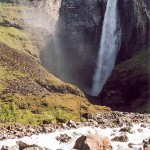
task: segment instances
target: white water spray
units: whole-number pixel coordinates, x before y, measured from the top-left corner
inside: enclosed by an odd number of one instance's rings
[[[101,91],[104,85],[111,73],[113,68],[114,68],[116,57],[118,50],[120,46],[121,37],[120,20],[118,16],[117,4],[117,0],[108,0],[107,2],[106,13],[105,11],[104,21],[102,29],[102,35],[100,45],[100,49],[99,49],[97,65],[95,73],[93,77],[92,95],[95,96],[97,96]]]

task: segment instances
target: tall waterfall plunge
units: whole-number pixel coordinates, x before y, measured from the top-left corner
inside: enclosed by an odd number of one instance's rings
[[[93,77],[92,94],[93,96],[97,96],[101,91],[104,85],[111,73],[114,67],[117,53],[120,46],[121,38],[120,20],[118,16],[117,3],[118,0],[108,0],[105,14],[104,19],[102,30],[102,34],[101,38],[100,47],[99,51],[98,56],[97,64],[94,76]]]

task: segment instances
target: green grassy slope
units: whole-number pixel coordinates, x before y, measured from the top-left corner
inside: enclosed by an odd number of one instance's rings
[[[37,54],[36,47],[34,44],[33,40],[31,39],[31,35],[28,33],[26,29],[29,28],[24,22],[23,18],[22,9],[22,8],[27,9],[26,7],[15,5],[4,3],[0,3],[0,41],[4,43],[13,48],[15,48],[17,49],[33,55],[36,56]]]
[[[23,16],[21,11],[23,6],[15,5],[4,3],[0,3],[0,118],[0,122],[13,122],[15,121],[25,123],[40,124],[46,120],[48,122],[56,122],[61,120],[66,121],[70,118],[75,120],[79,120],[80,116],[80,106],[81,108],[81,113],[88,112],[96,112],[100,111],[109,110],[109,109],[105,107],[95,106],[91,105],[86,98],[83,93],[77,87],[63,82],[50,73],[40,64],[39,57],[39,47],[42,47],[44,40],[39,38],[40,33],[35,32],[32,28],[24,23]]]

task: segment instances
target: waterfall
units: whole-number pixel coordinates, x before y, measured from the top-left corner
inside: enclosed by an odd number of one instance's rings
[[[117,0],[108,0],[107,3],[102,30],[102,34],[101,38],[100,47],[98,55],[98,57],[96,69],[93,77],[92,94],[94,96],[98,96],[98,95],[101,91],[104,85],[111,73],[114,67],[117,53],[120,46],[121,38],[120,20],[118,16],[117,4]]]

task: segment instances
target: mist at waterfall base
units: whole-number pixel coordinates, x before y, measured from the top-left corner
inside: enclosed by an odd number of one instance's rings
[[[64,60],[61,54],[61,50],[59,40],[57,33],[57,24],[59,17],[59,9],[61,4],[60,1],[50,0],[52,1],[34,1],[30,3],[26,3],[25,5],[28,5],[30,9],[28,10],[24,9],[22,10],[25,22],[29,25],[33,27],[36,30],[34,31],[40,32],[40,38],[42,37],[44,40],[44,46],[40,50],[39,54],[40,60],[43,66],[49,71],[58,77],[62,77],[63,73],[63,62]]]
[[[101,40],[100,44],[100,48],[99,50],[97,64],[94,76],[93,77],[92,95],[94,96],[98,96],[102,89],[104,85],[111,73],[114,67],[117,53],[120,46],[121,37],[120,22],[118,15],[117,6],[117,0],[108,0],[105,14],[104,19],[104,23],[103,23]]]
[[[63,81],[66,82],[70,83],[77,86],[88,93],[92,92],[91,91],[90,87],[85,86],[87,85],[82,84],[81,77],[82,76],[83,76],[80,70],[85,71],[81,68],[84,68],[84,66],[80,64],[86,64],[87,61],[89,62],[89,60],[85,61],[85,51],[80,51],[79,49],[73,50],[68,46],[77,44],[75,43],[68,42],[64,45],[69,44],[64,49],[63,44],[64,44],[61,40],[62,37],[59,37],[59,32],[61,24],[59,21],[60,17],[59,11],[60,7],[60,1],[53,3],[54,0],[50,1],[46,1],[49,3],[47,5],[47,3],[43,5],[43,2],[38,4],[36,0],[34,5],[33,6],[29,4],[30,9],[28,10],[23,10],[24,18],[27,24],[31,26],[38,32],[43,30],[42,34],[40,35],[44,37],[44,47],[40,50],[39,54],[40,56],[40,60],[43,66],[51,73]],[[82,39],[78,38],[78,43],[83,43],[84,39]],[[91,78],[91,83],[92,81],[92,76]],[[80,48],[83,49],[85,48]]]

